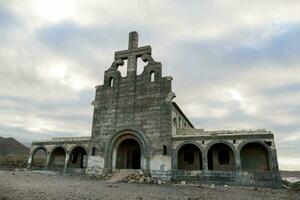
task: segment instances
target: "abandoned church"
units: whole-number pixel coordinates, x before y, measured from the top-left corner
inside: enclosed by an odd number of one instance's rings
[[[121,169],[139,170],[149,176],[171,181],[187,181],[211,184],[220,184],[269,187],[281,187],[281,180],[273,134],[266,129],[246,130],[227,130],[207,131],[203,129],[196,129],[188,118],[174,101],[175,95],[172,91],[172,76],[162,77],[162,63],[153,60],[151,46],[138,46],[138,32],[130,32],[128,49],[115,52],[113,64],[105,71],[103,84],[96,86],[95,98],[92,103],[94,108],[92,129],[90,137],[66,137],[54,138],[43,141],[33,141],[27,166],[32,167],[35,161],[36,152],[42,150],[46,153],[45,169],[59,169],[69,172],[76,170],[91,175],[98,175],[115,172]],[[139,57],[145,64],[142,74],[137,75],[137,61]],[[118,68],[127,62],[127,75],[123,78]]]

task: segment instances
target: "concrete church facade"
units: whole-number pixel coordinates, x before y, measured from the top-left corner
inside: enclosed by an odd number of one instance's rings
[[[177,181],[183,180],[196,182],[235,185],[251,185],[271,187],[280,187],[281,183],[273,134],[269,131],[264,129],[252,130],[230,130],[208,131],[201,129],[196,129],[174,101],[175,95],[172,91],[172,77],[162,77],[162,66],[160,62],[156,62],[151,56],[152,52],[150,46],[138,47],[138,32],[130,32],[129,37],[129,44],[126,50],[115,52],[114,60],[110,68],[105,71],[103,85],[96,86],[96,92],[95,99],[92,103],[94,110],[92,132],[91,137],[69,137],[55,138],[44,141],[34,141],[31,146],[30,156],[28,162],[30,168],[34,161],[35,152],[41,149],[45,151],[47,156],[45,165],[47,169],[64,169],[64,171],[81,170],[87,174],[101,174],[110,173],[120,169],[142,170],[147,175],[163,179]],[[138,57],[147,63],[142,73],[137,76],[137,61]],[[117,67],[124,65],[127,60],[127,77],[122,77]]]

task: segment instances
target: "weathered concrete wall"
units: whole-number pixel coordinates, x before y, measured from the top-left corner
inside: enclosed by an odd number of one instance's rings
[[[111,145],[110,140],[111,136],[122,131],[125,135],[127,130],[135,131],[147,138],[148,154],[143,156],[150,162],[150,157],[163,154],[163,148],[164,144],[168,150],[168,155],[170,155],[171,143],[171,102],[166,101],[171,89],[171,77],[162,77],[161,63],[155,62],[151,56],[151,47],[147,46],[134,50],[134,56],[131,50],[126,57],[119,59],[120,52],[116,52],[115,56],[115,60],[110,68],[105,72],[104,79],[104,84],[96,87],[96,92],[95,101],[93,102],[94,108],[92,135],[92,140],[90,150],[94,147],[97,149],[96,154],[98,156],[104,157],[106,163],[106,159],[112,159],[106,152],[107,148]],[[147,63],[141,75],[136,75],[136,58],[141,56]],[[123,64],[123,60],[128,60],[128,71],[126,77],[122,77],[118,70],[118,66]],[[106,165],[108,170],[112,169],[113,162]],[[154,72],[154,80],[151,81],[151,76]],[[149,173],[150,165],[145,167]],[[110,84],[112,79],[114,80],[112,85]]]

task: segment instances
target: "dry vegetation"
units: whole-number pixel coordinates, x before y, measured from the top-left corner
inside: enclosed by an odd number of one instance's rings
[[[3,169],[7,169],[22,168],[27,168],[28,156],[21,156],[9,155],[7,156],[0,156],[0,168]],[[45,162],[46,162],[45,158],[41,156],[42,157],[37,157],[34,159],[33,168],[42,168],[45,166]]]
[[[28,165],[27,164],[28,157],[23,156],[19,156],[9,155],[7,156],[0,156],[0,167],[3,168],[10,168],[14,169],[15,168],[24,168]]]

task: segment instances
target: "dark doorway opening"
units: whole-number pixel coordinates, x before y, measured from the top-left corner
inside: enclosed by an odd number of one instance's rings
[[[140,169],[141,167],[141,149],[139,144],[136,140],[132,139],[124,139],[126,140],[122,141],[120,145],[118,146],[117,153],[116,168],[119,169]]]
[[[232,150],[228,145],[222,143],[219,143],[215,144],[211,147],[210,148],[207,155],[208,157],[208,168],[209,170],[226,171],[234,171],[235,169],[235,161],[234,154]]]
[[[68,167],[73,168],[85,168],[86,166],[86,160],[87,160],[86,156],[86,152],[84,148],[79,146],[75,148],[74,148],[71,153],[70,155],[70,159],[68,165]]]
[[[57,170],[55,169],[59,170],[64,168],[65,161],[66,155],[66,151],[61,147],[57,147],[57,148],[53,150],[52,155],[51,153],[50,163],[49,167],[52,169]]]
[[[240,154],[242,170],[245,171],[270,171],[269,160],[267,149],[262,145],[258,143],[248,143],[242,148]]]
[[[178,169],[183,170],[201,170],[202,168],[202,157],[201,152],[198,147],[193,144],[185,144],[179,149],[178,154]]]

